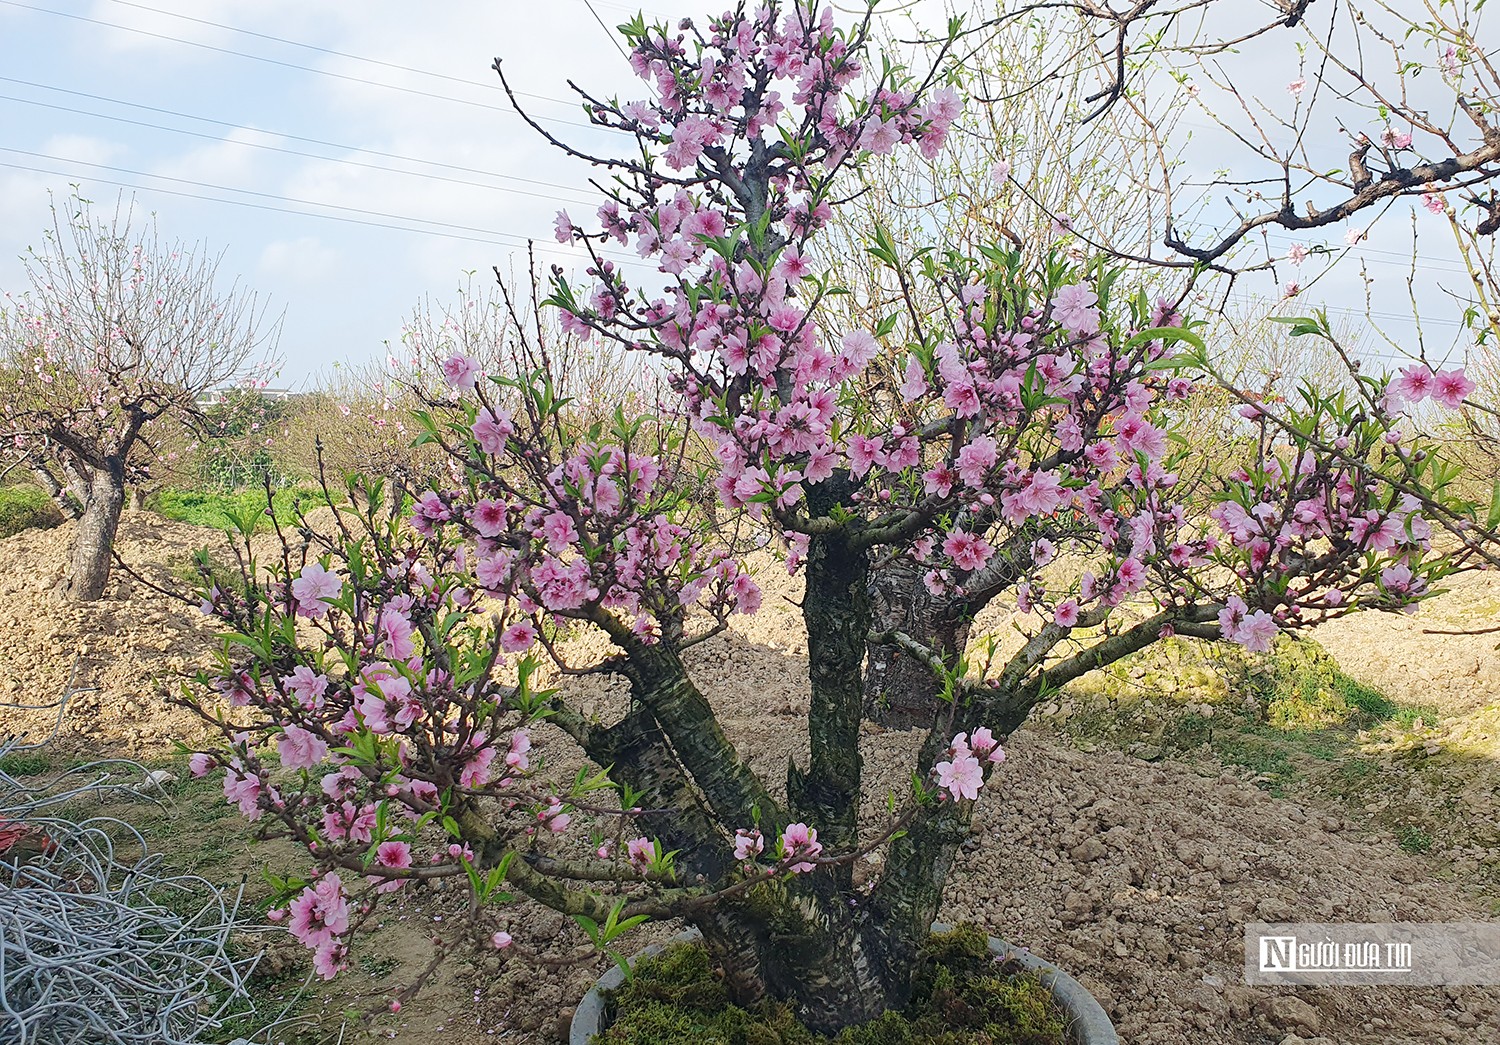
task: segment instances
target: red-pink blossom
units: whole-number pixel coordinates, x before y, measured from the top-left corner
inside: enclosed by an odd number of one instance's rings
[[[993,547],[981,537],[966,531],[957,531],[947,537],[942,544],[942,551],[951,558],[959,569],[971,571],[983,568],[993,554]]]

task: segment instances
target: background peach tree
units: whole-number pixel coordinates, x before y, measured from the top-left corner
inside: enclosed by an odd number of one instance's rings
[[[201,402],[211,390],[236,384],[265,384],[275,332],[253,294],[219,284],[218,259],[199,245],[165,242],[153,223],[132,228],[132,208],[122,198],[111,216],[102,215],[76,194],[53,208],[53,226],[21,260],[30,288],[0,300],[0,473],[23,468],[38,480],[67,516],[78,520],[70,566],[56,593],[69,601],[91,601],[103,595],[110,571],[112,546],[129,487],[148,479],[163,443],[179,435],[178,427],[205,434],[213,428]]]
[[[773,4],[671,29],[637,21],[622,28],[649,99],[625,102],[583,95],[592,120],[631,136],[634,158],[585,157],[609,176],[600,210],[586,225],[560,213],[557,236],[589,254],[586,286],[554,273],[550,302],[566,332],[620,347],[668,375],[671,391],[658,414],[571,423],[564,376],[519,323],[511,331],[518,366],[493,374],[462,350],[442,362],[447,392],[421,415],[426,441],[447,453],[456,479],[420,493],[408,518],[343,515],[285,538],[271,562],[248,558],[237,578],[206,571],[204,609],[229,625],[221,665],[188,700],[224,734],[223,749],[194,756],[195,772],[222,771],[226,796],[247,816],[307,848],[314,870],[281,882],[277,914],[331,977],[383,897],[427,880],[450,879],[471,891],[470,918],[447,940],[521,951],[499,919],[502,904],[521,894],[574,918],[604,948],[644,918],[682,918],[700,929],[737,1000],[788,999],[815,1030],[863,1022],[906,1001],[915,959],[1004,740],[1050,690],[1175,632],[1265,649],[1277,631],[1363,608],[1409,608],[1472,552],[1462,522],[1476,511],[1446,492],[1452,474],[1401,416],[1414,399],[1460,404],[1470,388],[1461,372],[1328,394],[1312,388],[1272,419],[1248,403],[1239,422],[1255,450],[1251,465],[1214,478],[1213,511],[1191,516],[1183,506],[1175,423],[1212,361],[1175,302],[1130,293],[1121,272],[1052,252],[1033,265],[1005,245],[964,253],[873,235],[869,253],[902,287],[921,287],[869,328],[834,329],[823,317],[841,290],[821,269],[816,246],[849,174],[872,156],[908,148],[936,154],[964,104],[947,72],[916,77],[865,52],[868,23],[840,29],[828,8]],[[760,588],[688,493],[703,486],[782,547],[787,568],[802,575],[810,682],[809,755],[776,783],[753,772],[726,735],[684,654],[761,604]],[[860,822],[861,799],[893,782],[865,780],[861,760],[862,666],[869,643],[894,645],[931,666],[946,696],[878,822]],[[901,631],[872,629],[870,572],[892,558],[915,562],[926,590],[956,596],[966,620],[1002,592],[1026,615],[1024,642],[1007,658],[934,648]],[[584,671],[623,678],[630,707],[615,721],[593,720],[570,702],[565,677]],[[592,767],[562,781],[533,761],[532,734],[543,727],[567,735]],[[608,257],[611,241],[656,264],[650,285],[634,286]],[[602,634],[610,652],[587,664],[568,661],[564,630]],[[1449,554],[1432,552],[1434,518],[1454,530]],[[564,683],[542,689],[537,671],[549,659]],[[712,448],[710,468],[684,447],[693,440]]]

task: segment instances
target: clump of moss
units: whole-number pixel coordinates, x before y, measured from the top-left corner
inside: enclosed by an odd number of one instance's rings
[[[934,934],[921,949],[912,1002],[904,1012],[888,1012],[866,1025],[848,1028],[832,1039],[807,1031],[784,1004],[767,1002],[750,1010],[734,1006],[705,949],[695,945],[674,945],[656,957],[638,963],[634,977],[608,999],[614,1022],[593,1040],[601,1045],[870,1045],[1063,1045],[1064,1021],[1045,986],[1014,962],[999,963],[988,951],[986,934],[974,927],[960,927],[944,934]]]
[[[615,1016],[608,1029],[593,1040],[601,1045],[782,1045],[814,1045],[819,1039],[798,1024],[787,1006],[767,1002],[751,1011],[730,1004],[728,992],[707,951],[700,945],[678,944],[636,964],[634,977],[608,997],[608,1008]]]
[[[1334,659],[1314,639],[1279,636],[1271,652],[1249,676],[1260,697],[1266,722],[1283,729],[1359,728],[1390,717],[1397,708],[1384,695],[1343,673]]]

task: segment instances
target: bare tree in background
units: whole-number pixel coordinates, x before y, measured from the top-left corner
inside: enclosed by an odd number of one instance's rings
[[[139,233],[132,229],[132,205],[120,201],[109,218],[95,214],[89,201],[75,195],[52,207],[53,222],[40,247],[29,249],[22,259],[31,287],[17,297],[6,293],[0,313],[0,438],[12,464],[23,462],[78,524],[71,566],[57,593],[64,599],[87,601],[101,597],[110,573],[111,551],[128,486],[149,474],[159,423],[168,418],[196,428],[204,421],[200,401],[209,390],[255,378],[267,364],[275,327],[264,330],[264,311],[252,293],[216,286],[220,256],[210,256],[199,246],[162,241],[153,218]]]
[[[1480,3],[1409,6],[1345,1],[1267,4],[1211,1],[1109,3],[1079,2],[1005,5],[965,20],[963,75],[982,103],[954,127],[948,147],[931,158],[908,153],[876,162],[863,172],[863,191],[830,230],[824,260],[854,292],[842,300],[865,314],[839,318],[869,326],[906,307],[908,288],[882,284],[860,245],[879,226],[897,242],[917,236],[960,251],[1003,237],[1035,264],[1051,253],[1113,255],[1171,301],[1218,292],[1216,356],[1233,370],[1262,365],[1266,403],[1300,379],[1353,384],[1343,359],[1288,336],[1264,316],[1297,307],[1286,303],[1364,239],[1369,225],[1404,196],[1447,214],[1461,243],[1494,236],[1500,206],[1474,189],[1500,174],[1500,79],[1483,48]],[[922,638],[954,665],[965,651],[970,608],[930,596],[910,562],[877,562],[870,577],[879,620]],[[925,718],[937,696],[931,673],[898,650],[870,648],[866,666],[866,699],[873,716],[894,725]],[[1277,275],[1277,291],[1256,308],[1237,308],[1229,294],[1238,273],[1265,269]],[[1481,320],[1496,312],[1478,266],[1465,251]],[[996,556],[993,581],[1001,589],[1021,564]],[[1289,252],[1270,243],[1271,231],[1311,237]],[[1323,229],[1344,240],[1334,248],[1310,241]],[[1220,446],[1224,432],[1195,433]],[[1292,70],[1277,80],[1276,60]],[[883,376],[894,389],[901,375]]]
[[[1055,43],[1033,59],[1024,82],[990,92],[984,100],[1003,111],[1032,92],[1074,82],[1084,67],[1094,89],[1076,94],[1063,120],[1079,125],[1098,123],[1109,134],[1126,133],[1156,150],[1154,171],[1136,183],[1139,196],[1150,199],[1151,244],[1140,248],[1139,230],[1080,220],[1075,230],[1090,246],[1142,264],[1233,273],[1270,265],[1270,257],[1239,253],[1242,245],[1273,230],[1311,234],[1381,210],[1400,198],[1419,198],[1435,212],[1446,199],[1481,236],[1500,230],[1500,205],[1492,191],[1477,192],[1500,175],[1500,73],[1485,45],[1483,0],[1388,2],[1384,0],[1285,0],[1258,4],[1239,0],[1140,0],[1127,4],[1075,0],[1007,6],[991,17],[972,19],[964,39],[972,57],[1003,41],[1014,27],[1045,18],[1057,31]],[[1181,149],[1180,121],[1212,123],[1207,153]],[[1285,82],[1267,81],[1288,55],[1298,59]],[[1173,79],[1167,94],[1160,91],[1162,71]]]

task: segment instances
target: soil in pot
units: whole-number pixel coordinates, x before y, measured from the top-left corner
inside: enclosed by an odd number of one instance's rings
[[[986,933],[973,927],[964,926],[931,936],[922,949],[912,1002],[903,1013],[889,1012],[869,1024],[848,1028],[832,1039],[812,1033],[800,1025],[787,1005],[768,1002],[749,1010],[732,1005],[706,950],[699,944],[678,944],[636,965],[633,978],[606,999],[607,1029],[593,1039],[599,1045],[920,1045],[1065,1045],[1063,1016],[1038,978],[1015,962],[998,960],[988,951]]]

